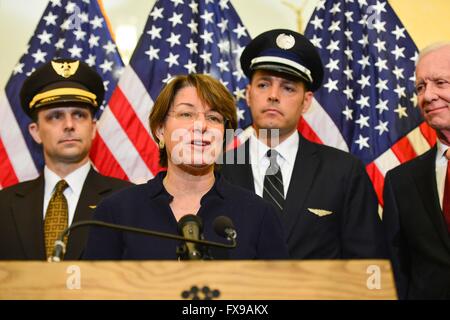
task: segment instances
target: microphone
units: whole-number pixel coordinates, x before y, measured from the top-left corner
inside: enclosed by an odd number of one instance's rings
[[[230,241],[236,240],[237,236],[237,233],[234,226],[232,221],[229,217],[225,216],[218,216],[214,221],[213,223],[214,231],[219,235],[223,237],[228,239]]]
[[[58,262],[62,261],[66,250],[66,245],[64,242],[64,237],[69,234],[73,230],[81,227],[94,226],[108,228],[120,231],[122,231],[143,234],[149,236],[151,236],[197,244],[219,248],[232,249],[237,246],[235,239],[230,240],[231,244],[227,244],[205,240],[197,238],[189,238],[177,235],[149,230],[145,229],[126,226],[94,220],[85,220],[83,221],[73,223],[60,234],[58,239],[55,242],[53,256],[49,258],[49,262]]]
[[[189,239],[200,240],[202,237],[203,226],[200,217],[196,215],[189,214],[184,216],[179,220],[178,225],[178,232],[185,238]],[[183,259],[188,260],[199,260],[203,258],[203,255],[200,250],[195,243],[190,242],[186,242],[185,244],[177,248],[177,252],[179,256]]]

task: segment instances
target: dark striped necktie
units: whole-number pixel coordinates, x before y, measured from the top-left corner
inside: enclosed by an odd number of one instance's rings
[[[270,164],[267,170],[264,178],[263,197],[265,199],[272,203],[281,212],[283,209],[285,199],[284,194],[283,180],[280,168],[277,162],[277,158],[278,152],[272,149],[268,149],[267,156],[270,160]]]

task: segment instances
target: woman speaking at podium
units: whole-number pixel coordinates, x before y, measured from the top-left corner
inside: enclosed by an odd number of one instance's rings
[[[224,239],[213,231],[213,221],[219,216],[227,216],[233,221],[237,236],[237,248],[226,250],[216,250],[212,248],[204,255],[205,259],[288,259],[288,251],[278,214],[272,205],[256,195],[239,187],[232,185],[225,180],[218,171],[216,162],[223,154],[225,133],[237,129],[237,116],[234,98],[221,83],[208,75],[191,74],[178,76],[169,81],[156,100],[149,118],[151,132],[159,147],[160,155],[160,165],[167,168],[145,184],[133,186],[106,199],[98,205],[93,219],[116,224],[174,234],[178,234],[179,225],[178,221],[188,214],[197,216],[202,219],[204,239],[224,243]],[[180,241],[148,236],[100,227],[91,227],[84,258],[91,260],[178,259],[177,251]]]

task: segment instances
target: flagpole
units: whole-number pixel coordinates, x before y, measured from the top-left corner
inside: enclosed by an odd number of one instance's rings
[[[115,37],[115,33],[114,32],[111,24],[108,15],[107,15],[103,5],[103,1],[101,0],[97,0],[99,7],[104,18],[109,31],[113,41],[115,42],[116,41]]]
[[[289,2],[285,0],[281,2],[285,5],[295,13],[296,17],[297,27],[297,31],[301,33],[305,32],[304,31],[304,27],[303,18],[302,16],[304,7],[306,6],[307,0],[304,0],[304,2],[303,6],[297,6],[292,3]]]

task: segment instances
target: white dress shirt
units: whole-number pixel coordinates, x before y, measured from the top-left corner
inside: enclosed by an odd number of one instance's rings
[[[270,148],[258,139],[255,133],[250,136],[249,143],[250,161],[253,174],[256,194],[262,197],[263,193],[264,180],[265,174],[270,164],[270,160],[267,156],[267,152]],[[278,153],[277,158],[277,162],[280,167],[283,180],[284,192],[285,199],[286,198],[296,158],[299,145],[299,136],[296,131],[284,141],[274,148]]]
[[[448,162],[446,157],[445,156],[446,151],[450,147],[437,140],[436,166],[436,178],[437,188],[440,202],[441,210],[443,206],[443,198],[445,186],[445,181],[447,169],[447,164]]]
[[[68,225],[70,226],[73,220],[76,208],[84,183],[87,176],[91,167],[90,161],[74,171],[64,178],[68,185],[68,186],[63,193],[67,200],[68,204]],[[54,192],[56,184],[62,179],[45,165],[44,172],[45,187],[44,192],[44,207],[43,214],[44,220],[46,214],[47,208],[51,198]]]

